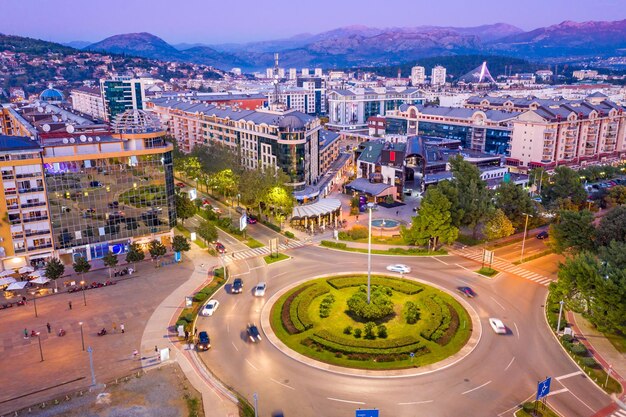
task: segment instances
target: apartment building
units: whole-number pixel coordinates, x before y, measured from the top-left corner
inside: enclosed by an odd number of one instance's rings
[[[445,67],[438,65],[431,70],[431,77],[430,84],[433,86],[442,86],[446,84],[447,71]]]
[[[100,80],[100,87],[105,107],[106,120],[112,122],[118,114],[130,109],[135,110],[142,110],[146,99],[145,84],[151,82],[151,80],[145,79],[137,79],[127,76],[115,76],[109,79],[104,79]]]
[[[279,96],[277,101],[276,99],[274,90],[270,90],[268,93],[268,103],[281,103],[287,109],[293,110],[308,114],[316,114],[316,97],[315,90],[313,89],[298,87],[281,87],[279,90]]]
[[[414,66],[411,70],[411,75],[410,77],[411,81],[411,85],[415,87],[416,86],[424,85],[426,81],[426,75],[425,68],[421,66]]]
[[[72,89],[70,93],[72,108],[76,111],[88,115],[97,119],[103,120],[107,117],[103,98],[100,89],[97,87],[92,87],[84,86],[78,88]]]

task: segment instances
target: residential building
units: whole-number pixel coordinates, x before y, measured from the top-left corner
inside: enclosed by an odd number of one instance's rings
[[[274,77],[274,67],[270,67],[272,68],[266,68],[266,78],[271,79],[275,78]],[[285,69],[283,68],[278,68],[278,78],[285,78]]]
[[[106,120],[112,122],[116,116],[130,109],[135,110],[142,110],[146,99],[145,90],[146,79],[135,79],[128,76],[115,76],[110,79],[104,79],[100,80],[100,88],[105,106]]]
[[[297,69],[295,68],[289,68],[288,72],[289,76],[287,77],[291,80],[293,80],[297,79]]]
[[[100,89],[97,87],[91,87],[83,86],[71,90],[70,96],[71,98],[72,108],[76,111],[88,115],[97,119],[103,120],[106,118],[106,114],[104,102]]]
[[[426,81],[426,75],[425,68],[421,66],[414,66],[411,70],[411,75],[410,77],[411,81],[411,85],[415,87],[418,86],[424,85]]]
[[[297,86],[313,92],[315,101],[315,109],[314,113],[317,115],[326,114],[326,100],[327,102],[326,93],[326,82],[323,78],[319,77],[298,77],[296,82]]]
[[[289,87],[283,86],[278,90],[279,94],[278,102],[275,98],[275,90],[268,91],[268,103],[281,103],[285,108],[302,112],[308,114],[316,114],[316,96],[315,91],[307,88],[297,87]]]
[[[447,72],[445,67],[438,65],[431,70],[431,77],[430,84],[433,86],[441,86],[445,85],[446,81]]]
[[[301,72],[301,76],[306,77],[310,76],[309,68],[302,68]]]
[[[314,71],[314,76],[317,77],[323,77],[323,72],[322,68],[315,68]]]
[[[223,106],[216,106],[195,100],[158,98],[148,103],[148,108],[158,116],[170,135],[175,136],[183,152],[190,152],[193,148],[210,142],[222,144],[240,155],[243,166],[249,169],[280,169],[290,177],[288,185],[298,190],[316,182],[320,174],[319,161],[319,131],[321,127],[319,119],[295,110],[282,111],[258,110],[246,110]]]
[[[230,72],[234,75],[237,76],[241,76],[242,74],[242,69],[238,67],[233,67]]]
[[[329,119],[328,128],[336,130],[352,130],[365,132],[368,128],[367,123],[368,118],[372,116],[384,115],[387,111],[396,109],[403,104],[424,104],[424,98],[421,90],[414,88],[353,88],[347,89],[329,90],[328,95],[328,113]]]
[[[593,79],[597,77],[598,75],[598,71],[596,70],[577,70],[572,73],[573,78],[575,78],[579,80],[589,79]]]
[[[324,129],[319,130],[319,163],[320,173],[324,173],[328,171],[339,156],[339,151],[340,133],[335,132]]]
[[[224,105],[247,110],[253,110],[269,106],[267,96],[268,95],[256,92],[231,91],[233,92],[219,93],[201,93],[197,92],[189,93],[182,93],[164,94],[162,97],[169,99],[180,100],[191,100],[203,102],[214,105]]]

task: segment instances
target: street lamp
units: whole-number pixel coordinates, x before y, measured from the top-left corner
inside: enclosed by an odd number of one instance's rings
[[[79,322],[80,328],[81,339],[82,345],[82,350],[85,351],[84,337],[83,328],[83,321]]]
[[[560,304],[558,320],[556,329],[557,333],[558,334],[560,330],[561,319],[562,315],[562,311],[564,303],[564,301],[562,300],[558,303]]]
[[[34,291],[32,291],[31,294],[33,297],[33,301],[35,316],[38,317],[38,314],[36,304],[36,292]]]
[[[529,217],[533,217],[532,215],[525,213],[521,213],[526,216],[525,226],[524,231],[522,245],[520,259],[520,264],[521,262],[522,264],[525,245],[526,236]]]
[[[84,302],[84,306],[87,306],[85,292],[85,282],[83,279],[80,283],[82,287],[82,291]]]
[[[93,350],[91,346],[90,345],[87,349],[87,351],[89,355],[89,359],[91,372],[92,380],[92,386],[96,386],[96,381],[94,368],[93,363],[93,354],[92,356]]]
[[[373,204],[368,202],[368,209],[369,213],[368,220],[368,268],[367,291],[367,303],[370,304],[371,286],[371,247],[372,225],[372,208]]]
[[[40,332],[36,332],[36,333],[38,340],[39,347],[41,360],[43,362],[44,360],[42,348],[40,334]]]
[[[258,417],[258,394],[256,393],[253,394],[254,404],[254,409],[255,417]]]

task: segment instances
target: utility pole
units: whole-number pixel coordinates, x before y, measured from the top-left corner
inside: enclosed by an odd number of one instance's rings
[[[368,268],[367,291],[367,304],[370,304],[371,288],[371,246],[372,224],[372,203],[368,203],[369,216],[368,223]]]
[[[525,245],[526,236],[529,217],[534,217],[526,213],[521,213],[527,216],[526,217],[526,218],[524,231],[522,245],[520,259],[520,264],[521,262],[522,264]]]
[[[559,303],[560,304],[558,320],[557,325],[556,331],[558,336],[558,334],[560,330],[560,328],[562,313],[564,302],[562,299]]]
[[[90,345],[87,349],[87,351],[89,355],[89,359],[91,372],[92,380],[92,386],[96,386],[96,381],[93,363],[93,356],[92,354],[93,350],[91,346]]]

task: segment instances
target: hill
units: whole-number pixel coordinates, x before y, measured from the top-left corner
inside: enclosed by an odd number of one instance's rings
[[[8,51],[21,52],[36,55],[50,53],[58,53],[65,54],[78,52],[73,48],[56,43],[46,41],[32,38],[0,34],[0,51]]]

